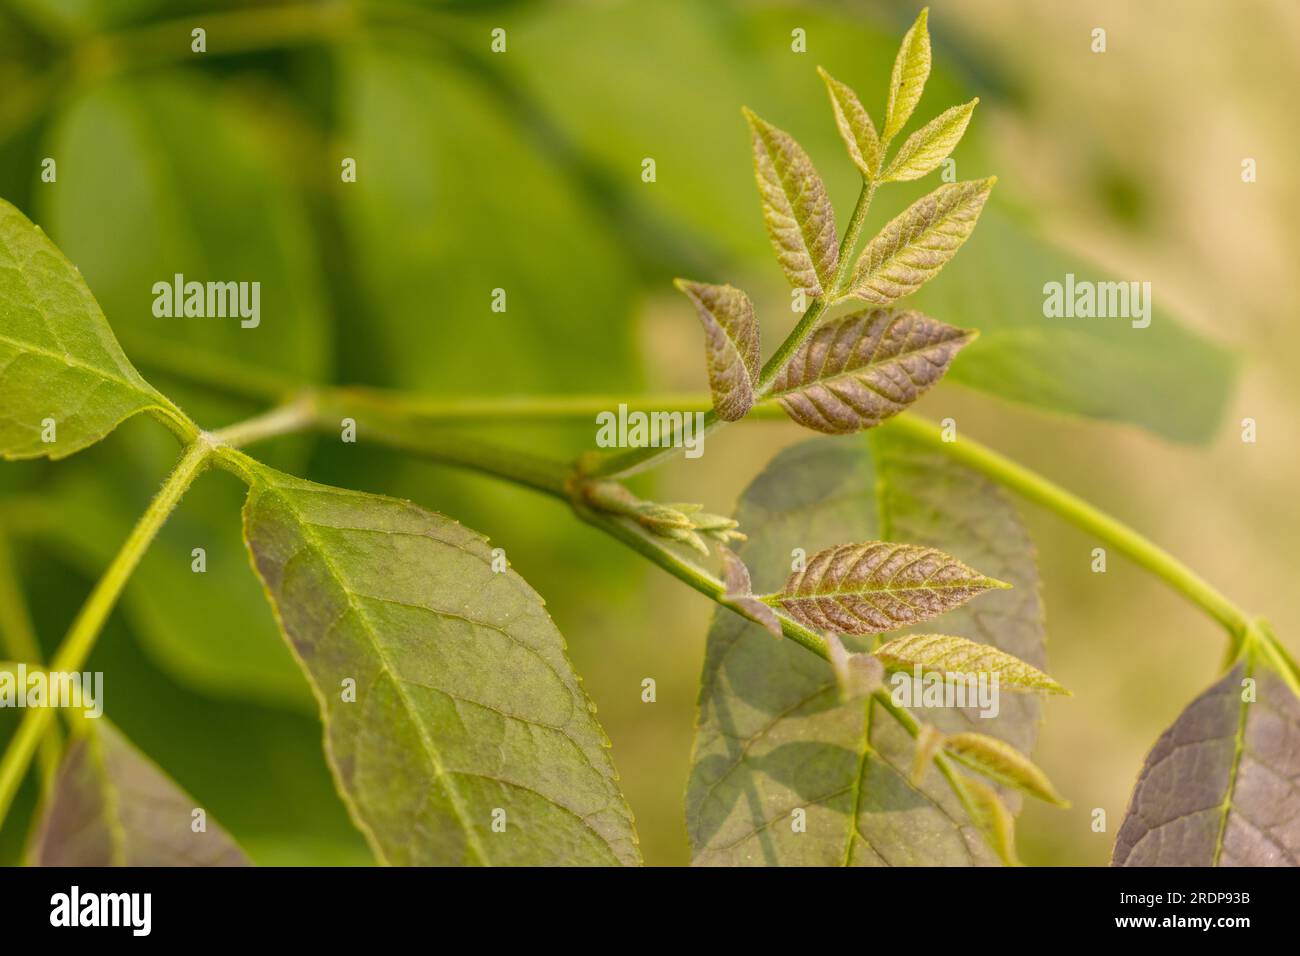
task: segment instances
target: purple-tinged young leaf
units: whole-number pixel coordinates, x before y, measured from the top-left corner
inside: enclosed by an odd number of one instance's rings
[[[839,637],[833,632],[826,635],[829,658],[840,691],[841,701],[859,700],[869,696],[882,686],[884,669],[880,662],[870,654],[849,652]]]
[[[207,815],[205,832],[193,832],[194,812],[200,805],[102,718],[87,718],[65,753],[55,784],[32,835],[27,855],[29,865],[98,867],[117,866],[248,866],[251,862],[218,823]]]
[[[946,184],[909,206],[868,243],[855,265],[849,289],[842,298],[855,297],[877,305],[887,305],[915,291],[935,276],[971,235],[996,179],[992,177],[983,180]]]
[[[937,549],[905,544],[870,542],[835,546],[809,557],[805,570],[792,572],[782,590],[769,598],[802,623],[814,629],[845,634],[867,634],[894,630],[925,621],[960,605],[990,589],[1011,587],[1004,583],[985,576]]]
[[[1262,665],[1241,663],[1189,704],[1157,742],[1145,760],[1117,839],[1111,864],[1119,866],[1300,866],[1300,701],[1283,679]],[[1253,677],[1253,695],[1245,681]]]
[[[755,173],[765,224],[783,270],[790,284],[812,296],[818,296],[831,288],[838,263],[838,238],[832,205],[823,183],[807,154],[789,134],[772,126],[747,109],[744,114],[752,130]]]
[[[705,330],[707,368],[714,408],[719,418],[725,421],[736,421],[744,417],[754,404],[754,383],[758,377],[760,365],[759,330],[751,302],[743,291],[728,285],[713,285],[678,279],[674,283],[694,304]]]
[[[761,628],[724,609],[717,611],[708,636],[687,805],[688,831],[695,865],[801,866],[996,865],[1000,858],[980,834],[944,775],[931,765],[917,784],[909,780],[917,743],[877,698],[844,702],[832,667],[792,641],[774,641]],[[1045,664],[1042,615],[1033,545],[1007,496],[991,482],[943,454],[885,428],[849,438],[810,440],[784,450],[742,495],[736,516],[750,536],[741,553],[761,594],[780,588],[796,547],[810,555],[839,541],[896,538],[932,546],[1015,585],[1013,589],[991,591],[943,616],[943,626],[978,638],[1043,668]],[[946,733],[973,731],[995,734],[1028,754],[1040,728],[1041,698],[1036,694],[1002,694],[998,716],[987,718],[975,707],[908,708],[916,720]],[[844,637],[846,651],[868,650],[865,638]],[[807,829],[793,828],[792,808],[799,808]],[[1007,806],[1014,809],[1022,799],[1018,792],[1005,794]]]
[[[749,572],[742,560],[730,548],[719,544],[718,548],[723,560],[723,579],[726,590],[723,603],[744,617],[760,625],[777,638],[784,637],[780,622],[772,608],[753,596]]]
[[[819,328],[795,354],[774,381],[772,393],[792,419],[805,427],[831,434],[844,434],[871,428],[908,407],[944,375],[957,352],[974,339],[975,333],[950,326],[915,311],[871,310],[846,315]]]

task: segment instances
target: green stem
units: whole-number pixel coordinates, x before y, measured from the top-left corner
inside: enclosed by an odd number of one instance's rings
[[[823,312],[841,293],[849,275],[854,253],[876,189],[875,183],[864,183],[839,248],[837,270],[831,288],[821,297],[813,301],[796,326],[765,364],[760,374],[756,392],[760,401],[770,394],[773,383],[814,330]]]
[[[189,486],[208,464],[213,447],[207,439],[201,439],[189,445],[175,468],[140,519],[81,609],[49,667],[52,672],[67,673],[81,670],[127,581],[161,527],[172,512]],[[0,763],[0,820],[2,824],[36,748],[53,715],[53,709],[42,707],[27,710]]]
[[[315,423],[317,413],[315,393],[309,391],[303,393],[295,399],[264,414],[216,431],[210,435],[211,443],[236,448],[269,438],[301,431]]]
[[[575,500],[573,508],[581,519],[616,539],[710,599],[725,607],[725,585],[717,578],[675,551],[660,539],[628,520],[590,509]],[[779,609],[774,609],[785,635],[822,658],[829,660],[829,653],[824,637],[791,618]]]
[[[755,388],[756,398],[760,401],[770,393],[773,384],[816,327],[825,310],[839,295],[849,274],[851,262],[876,189],[876,183],[864,181],[848,225],[839,244],[836,273],[831,288],[812,301],[794,328],[764,365]],[[631,448],[619,452],[585,456],[579,464],[583,474],[590,477],[623,477],[638,473],[676,456],[682,451],[676,430],[658,447]],[[710,408],[703,421],[703,434],[708,434],[724,424]]]
[[[1159,577],[1225,627],[1236,643],[1243,640],[1249,624],[1249,615],[1174,556],[1131,528],[1058,485],[985,446],[965,437],[952,442],[944,441],[939,424],[909,413],[892,418],[886,427],[909,435],[1054,512],[1066,520],[1091,534]]]
[[[317,396],[318,425],[323,431],[338,428],[337,416],[352,410],[376,415],[386,427],[367,429],[363,418],[360,436],[447,463],[467,467],[566,498],[567,471],[561,464],[496,447],[458,435],[441,445],[434,439],[451,437],[427,431],[441,425],[487,421],[544,420],[558,421],[588,419],[621,403],[640,410],[672,409],[701,412],[711,405],[709,397],[700,393],[626,398],[610,395],[443,399],[410,397],[370,388],[324,388]],[[1048,479],[965,436],[954,442],[943,441],[939,425],[912,413],[902,413],[882,427],[904,432],[1066,519],[1160,578],[1222,625],[1234,640],[1234,654],[1249,630],[1250,616],[1178,559],[1136,531]],[[760,420],[785,418],[778,404],[767,400],[756,405],[748,417]],[[399,426],[399,420],[418,423],[427,433]]]

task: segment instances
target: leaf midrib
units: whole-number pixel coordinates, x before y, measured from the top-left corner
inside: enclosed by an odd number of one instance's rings
[[[1234,752],[1224,799],[1220,806],[1220,817],[1215,847],[1210,866],[1219,867],[1225,840],[1228,820],[1232,812],[1236,786],[1242,757],[1245,749],[1245,735],[1248,704],[1238,690],[1239,703],[1238,708],[1237,726],[1234,738]],[[1243,679],[1251,677],[1253,673],[1253,662],[1248,660],[1242,674]]]
[[[416,711],[403,682],[386,655],[378,634],[367,614],[350,589],[305,515],[296,507],[291,497],[272,484],[263,481],[263,493],[271,495],[283,503],[296,516],[303,538],[320,556],[327,569],[362,624],[384,672],[392,682],[436,774],[446,786],[451,806],[467,837],[467,845],[484,865],[492,865],[469,821],[461,796],[449,773],[444,767],[437,749],[416,716]],[[387,863],[386,852],[376,843],[375,851]]]

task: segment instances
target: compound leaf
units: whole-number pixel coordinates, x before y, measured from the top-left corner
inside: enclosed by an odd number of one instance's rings
[[[0,312],[4,317],[0,341],[0,456],[6,459],[45,457],[61,459],[100,440],[125,419],[145,410],[155,410],[185,423],[184,415],[141,377],[124,355],[93,295],[78,271],[40,229],[9,203],[0,199]]]
[[[995,865],[1000,862],[938,768],[928,765],[914,787],[911,778],[916,742],[876,697],[845,700],[832,666],[791,641],[774,641],[761,627],[720,608],[708,636],[687,802],[688,832],[696,865]],[[899,538],[939,549],[1015,585],[1014,589],[993,591],[940,617],[944,627],[975,636],[1040,667],[1044,664],[1043,629],[1032,543],[1005,495],[985,478],[885,428],[857,437],[805,441],[781,453],[742,495],[736,516],[750,537],[740,550],[758,589],[779,589],[797,547],[810,555],[844,540]],[[981,717],[978,708],[910,708],[918,721],[948,733],[976,731],[995,735],[1028,754],[1036,740],[1041,702],[1036,694],[1004,694],[996,717]],[[870,650],[864,638],[844,637],[845,652]],[[1021,799],[1014,791],[1005,796],[1010,807]]]
[[[957,352],[975,339],[975,333],[950,326],[917,312],[876,309],[849,314],[822,326],[802,345],[774,381],[772,394],[794,421],[810,429],[831,434],[844,434],[873,427],[911,405],[944,375]]]
[[[1069,805],[1058,794],[1042,770],[1018,750],[1000,739],[979,733],[959,733],[946,738],[943,747],[953,757],[982,774],[998,782],[1014,787],[1048,802],[1063,806]]]
[[[785,275],[792,286],[816,297],[831,288],[838,263],[838,241],[833,208],[823,183],[807,154],[789,134],[770,125],[748,110],[744,112],[752,130],[755,174],[767,230]]]
[[[243,866],[252,864],[232,839],[208,814],[204,833],[193,831],[194,811],[201,807],[102,717],[82,720],[78,735],[70,742],[51,792],[32,835],[27,854],[30,866]]]
[[[282,629],[316,690],[325,726],[327,757],[351,814],[381,862],[397,864],[633,864],[640,861],[631,815],[618,789],[606,739],[539,596],[513,570],[494,570],[494,555],[483,537],[451,520],[404,501],[317,485],[250,463],[251,486],[244,512],[245,539]]]
[[[962,675],[988,673],[998,675],[999,685],[1066,695],[1066,689],[1049,676],[1014,656],[989,645],[955,636],[932,634],[908,634],[893,639],[876,649],[876,655],[889,669],[910,670],[919,665],[923,670]]]
[[[864,176],[873,179],[878,175],[882,157],[879,137],[870,117],[854,91],[847,85],[833,78],[827,71],[818,66],[819,74],[825,83],[830,97],[838,129],[852,160]]]
[[[971,235],[997,177],[982,180],[946,184],[914,203],[892,220],[868,243],[856,264],[850,287],[843,297],[856,297],[877,305],[887,305],[915,291],[935,276]]]
[[[967,127],[975,106],[980,102],[977,98],[968,103],[950,108],[929,123],[909,136],[895,155],[885,173],[881,178],[881,182],[898,182],[918,179],[937,168],[959,143]]]
[[[705,330],[707,367],[714,409],[723,421],[735,421],[744,417],[754,403],[754,382],[758,379],[760,362],[758,325],[751,302],[743,291],[728,285],[712,285],[679,279],[674,283],[694,304]]]
[[[1300,701],[1278,675],[1260,665],[1242,662],[1187,706],[1147,755],[1115,844],[1113,866],[1300,866]]]
[[[892,69],[883,137],[887,143],[905,126],[920,99],[930,72],[931,62],[930,38],[928,32],[928,8],[924,8],[903,38]]]
[[[898,629],[925,621],[962,604],[989,589],[1011,587],[978,572],[935,548],[875,541],[863,544],[845,544],[823,550],[809,558],[805,569],[792,572],[781,591],[769,598],[798,620],[811,628],[845,634],[867,634]]]

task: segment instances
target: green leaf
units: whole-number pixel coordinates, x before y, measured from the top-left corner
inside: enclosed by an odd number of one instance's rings
[[[194,810],[203,809],[168,776],[126,740],[105,718],[81,720],[77,735],[69,744],[54,786],[30,839],[27,862],[36,866],[251,866],[249,860],[222,827],[205,812],[206,831],[194,832]]]
[[[834,211],[823,183],[807,154],[791,136],[767,123],[746,108],[744,114],[752,130],[755,174],[766,228],[787,279],[794,288],[805,290],[810,296],[818,296],[833,286],[838,259],[838,236],[834,219]]]
[[[694,304],[705,330],[707,367],[714,408],[719,418],[725,421],[735,421],[744,417],[754,403],[754,384],[760,372],[759,329],[751,302],[743,291],[728,285],[712,285],[679,279],[674,283]]]
[[[971,235],[997,177],[991,177],[983,180],[946,184],[914,203],[889,223],[867,245],[856,264],[850,288],[842,298],[855,297],[879,305],[887,305],[914,292],[937,274]]]
[[[515,572],[493,570],[494,557],[484,538],[453,521],[403,501],[312,484],[261,466],[255,466],[243,520],[248,548],[287,638],[315,687],[325,726],[327,756],[349,809],[380,861],[395,864],[632,864],[640,861],[631,815],[619,791],[606,739],[566,658],[564,644],[538,596]]]
[[[791,641],[775,641],[760,627],[719,609],[708,636],[687,802],[688,833],[697,865],[997,864],[997,855],[986,845],[942,774],[932,766],[915,788],[910,781],[915,745],[911,736],[875,698],[844,702],[832,666]],[[861,437],[810,440],[783,451],[742,495],[737,515],[750,538],[740,551],[759,589],[779,588],[797,547],[810,554],[843,540],[899,537],[940,549],[1015,584],[1014,589],[992,591],[941,618],[946,627],[976,635],[1025,660],[1043,664],[1043,628],[1032,544],[1006,497],[984,478],[884,428]],[[975,730],[994,734],[1028,753],[1037,737],[1040,703],[1036,695],[1004,695],[997,718],[983,718],[968,708],[917,708],[916,718],[948,732]],[[864,640],[848,636],[843,643],[852,654],[868,649]],[[806,814],[806,832],[792,829],[796,808]]]
[[[865,177],[872,179],[877,178],[882,158],[879,137],[868,113],[853,90],[845,84],[833,78],[827,71],[818,66],[818,72],[825,83],[830,97],[838,129],[852,160]]]
[[[944,375],[956,353],[975,338],[975,333],[947,325],[918,312],[876,309],[849,314],[823,325],[802,345],[774,381],[771,396],[776,398],[792,419],[807,428],[831,434],[845,434],[873,427],[911,405]]]
[[[888,631],[920,623],[958,606],[988,590],[1011,586],[982,574],[937,549],[878,541],[861,544],[845,544],[823,550],[807,559],[806,569],[792,572],[780,592],[768,598],[802,623],[817,630],[848,634],[865,634]]]
[[[903,39],[892,69],[883,137],[887,144],[904,126],[920,99],[930,72],[931,62],[930,40],[927,25],[929,8],[924,8]]]
[[[1065,688],[1049,676],[1014,656],[982,643],[955,636],[932,634],[909,634],[891,640],[876,650],[876,656],[890,669],[911,670],[918,665],[924,670],[950,674],[998,674],[1000,686],[1041,691],[1058,694],[1068,694]]]
[[[946,738],[943,745],[945,751],[964,764],[998,782],[1018,789],[1058,806],[1068,806],[1068,802],[1061,798],[1043,772],[1021,752],[1000,739],[979,733],[959,733]]]
[[[937,168],[959,143],[966,129],[974,109],[979,101],[978,97],[968,103],[950,108],[910,136],[898,150],[885,173],[881,178],[881,182],[898,182],[918,179]]]
[[[748,619],[762,626],[777,638],[784,637],[781,624],[772,608],[753,596],[751,580],[747,567],[729,547],[721,545],[717,548],[723,560],[723,577],[726,591],[721,603]]]
[[[972,777],[961,776],[958,784],[965,793],[975,822],[1004,865],[1020,866],[1015,846],[1014,816],[995,789]]]
[[[1122,866],[1298,866],[1300,857],[1300,701],[1280,676],[1262,665],[1243,662],[1194,700],[1157,741],[1146,759],[1116,841],[1112,864]],[[1254,701],[1250,700],[1248,679],[1253,681]]]
[[[189,428],[195,428],[174,405],[147,383],[126,358],[96,301],[79,272],[40,229],[9,203],[0,199],[0,313],[5,317],[0,339],[0,456],[6,459],[45,457],[60,459],[97,442],[127,418],[146,410],[158,411]]]

